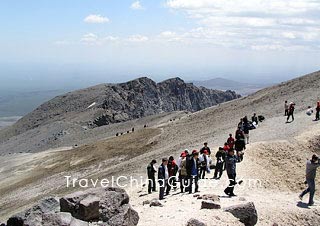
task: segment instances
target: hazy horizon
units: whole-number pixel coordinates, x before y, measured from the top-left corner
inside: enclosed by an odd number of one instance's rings
[[[241,1],[235,0],[232,5],[226,0],[174,0],[140,1],[130,0],[116,1],[112,0],[70,1],[57,0],[53,1],[28,0],[30,1],[6,0],[0,2],[0,24],[3,32],[0,38],[0,89],[12,90],[57,89],[84,87],[104,82],[122,82],[142,76],[148,76],[156,81],[160,81],[170,77],[180,77],[185,80],[203,80],[217,77],[254,83],[276,83],[315,71],[320,70],[320,3],[313,0],[293,0],[289,2],[284,0]]]

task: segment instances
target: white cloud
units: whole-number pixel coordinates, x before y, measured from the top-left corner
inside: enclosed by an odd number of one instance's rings
[[[170,9],[184,12],[190,20],[195,20],[198,26],[184,33],[175,35],[185,40],[194,41],[194,43],[200,43],[205,42],[215,45],[254,49],[257,50],[281,50],[285,49],[318,48],[320,40],[320,1],[312,0],[244,0],[177,0],[167,0],[166,4]]]
[[[128,41],[133,42],[145,42],[149,40],[150,39],[146,36],[140,35],[131,35],[130,37],[129,35]]]
[[[113,36],[105,36],[107,37],[103,38],[103,40],[108,41],[115,41],[119,40],[119,37]]]
[[[84,22],[89,23],[94,23],[101,24],[110,22],[109,18],[101,16],[102,15],[97,15],[93,14],[88,16],[84,19]]]
[[[98,36],[92,33],[88,33],[84,35],[83,36],[80,41],[83,43],[88,44],[98,44],[99,42]]]
[[[136,1],[132,3],[130,7],[131,9],[136,10],[142,10],[145,8],[141,5],[140,1]]]

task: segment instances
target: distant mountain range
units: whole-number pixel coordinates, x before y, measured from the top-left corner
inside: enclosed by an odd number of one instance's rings
[[[200,87],[201,86],[206,87],[204,88],[223,90],[232,90],[244,96],[251,94],[257,91],[266,87],[270,86],[272,84],[256,84],[244,83],[231,80],[222,78],[215,78],[213,79],[201,81],[192,81],[193,84]]]

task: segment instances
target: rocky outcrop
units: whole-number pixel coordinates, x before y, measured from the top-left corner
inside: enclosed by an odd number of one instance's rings
[[[126,83],[116,84],[104,84],[68,93],[57,97],[43,104],[29,114],[18,121],[14,127],[14,131],[7,131],[8,136],[17,135],[34,128],[59,121],[65,121],[82,126],[96,127],[143,117],[165,112],[179,111],[184,110],[193,112],[227,101],[240,97],[234,91],[225,91],[212,90],[201,87],[199,88],[190,83],[186,83],[179,78],[170,79],[160,83],[159,84],[148,78],[144,77]]]
[[[232,206],[224,210],[227,212],[229,212],[234,216],[239,219],[239,221],[243,223],[246,226],[253,226],[257,224],[258,218],[257,212],[255,206],[253,202],[249,202],[249,203],[238,205]]]
[[[139,218],[138,213],[129,205],[129,198],[127,194],[123,189],[117,188],[99,188],[95,189],[91,189],[74,193],[61,198],[60,199],[52,198],[46,199],[31,208],[8,219],[7,226],[24,226],[28,225],[37,226],[62,226],[88,226],[90,222],[94,222],[89,225],[127,226],[134,226],[138,224]]]

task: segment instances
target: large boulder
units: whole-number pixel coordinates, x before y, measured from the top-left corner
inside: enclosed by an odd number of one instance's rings
[[[226,212],[230,212],[234,216],[240,220],[245,226],[251,226],[256,225],[258,220],[258,215],[255,206],[253,202],[249,202],[249,203],[238,205],[232,206],[228,208],[225,209]]]
[[[45,199],[38,204],[23,212],[9,218],[7,222],[7,226],[69,226],[88,226],[90,222],[96,222],[91,225],[116,226],[134,226],[138,224],[139,218],[139,214],[129,205],[129,197],[123,189],[110,187],[112,188],[104,188],[90,189],[85,191],[76,192],[59,199],[60,201],[56,198]]]
[[[46,225],[43,222],[42,217],[44,213],[54,213],[59,211],[59,203],[58,199],[52,197],[43,200],[39,202],[39,203],[28,209],[27,210],[17,214],[17,215],[10,217],[6,224],[9,226],[24,226],[26,225],[39,226]]]
[[[60,199],[60,207],[62,212],[69,212],[74,217],[81,220],[88,221],[100,221],[105,222],[112,226],[124,225],[133,226],[138,224],[139,218],[138,213],[134,210],[133,210],[129,204],[129,197],[124,189],[116,188],[109,187],[107,188],[97,188],[84,191],[77,192],[66,196]]]

